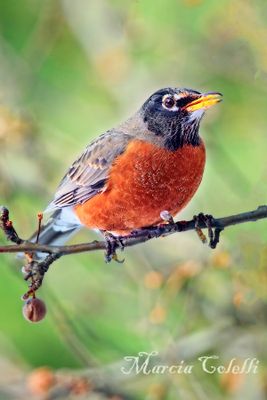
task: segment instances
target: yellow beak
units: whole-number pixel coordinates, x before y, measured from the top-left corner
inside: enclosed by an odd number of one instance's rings
[[[202,109],[205,110],[211,107],[221,101],[222,101],[222,95],[221,93],[213,92],[209,92],[211,93],[207,93],[203,94],[198,98],[194,100],[182,108],[184,109],[190,112],[191,112]]]

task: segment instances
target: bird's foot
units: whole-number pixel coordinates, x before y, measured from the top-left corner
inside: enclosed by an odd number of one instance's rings
[[[119,263],[123,263],[125,259],[120,260],[117,255],[117,249],[119,249],[122,251],[124,250],[124,246],[121,238],[113,235],[109,232],[105,231],[106,232],[103,232],[106,243],[105,260],[107,264],[113,260]]]
[[[210,215],[201,213],[199,214],[194,216],[193,219],[195,222],[195,229],[198,236],[202,242],[203,243],[207,243],[207,239],[200,226],[204,226],[208,229],[209,247],[213,248],[214,250],[219,242],[220,236],[220,234],[224,228],[218,227],[213,228],[214,224],[214,219],[212,215]]]

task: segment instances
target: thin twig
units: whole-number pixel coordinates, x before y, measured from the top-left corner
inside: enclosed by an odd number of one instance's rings
[[[88,243],[84,243],[73,245],[57,246],[53,246],[30,242],[20,238],[9,219],[9,210],[3,206],[0,210],[0,229],[2,229],[7,239],[15,243],[14,245],[0,246],[0,253],[22,253],[29,254],[44,253],[45,257],[41,260],[32,260],[25,267],[26,273],[25,280],[31,279],[29,290],[24,297],[25,298],[34,293],[41,285],[45,274],[48,270],[50,265],[59,258],[67,255],[107,249],[107,241],[95,241]],[[220,218],[215,218],[201,214],[201,218],[197,219],[197,230],[208,228],[209,246],[214,249],[219,241],[221,232],[227,227],[243,223],[245,223],[267,218],[267,205],[259,207],[255,210]],[[118,248],[123,248],[136,245],[145,242],[154,238],[163,237],[176,233],[192,230],[196,230],[196,216],[192,220],[186,221],[170,222],[132,232],[130,235],[118,237],[114,247],[114,252]]]
[[[57,254],[59,257],[67,255],[106,249],[106,241],[93,241],[89,243],[83,243],[74,245],[54,246],[33,243],[20,239],[21,244],[13,245],[0,246],[0,253],[8,253],[35,252],[51,254]],[[180,232],[195,230],[195,223],[194,219],[189,221],[178,221],[178,222],[151,227],[134,232],[130,235],[119,237],[124,247],[133,246],[145,242],[154,238],[163,237]],[[224,229],[227,227],[243,223],[256,221],[267,218],[267,206],[264,205],[259,207],[255,210],[242,213],[221,218],[214,218],[210,225],[211,228]],[[208,228],[205,223],[201,222],[198,226],[202,229]],[[2,229],[4,228],[0,225]]]

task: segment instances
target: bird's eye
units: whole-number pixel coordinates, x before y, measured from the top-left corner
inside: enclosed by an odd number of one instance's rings
[[[169,109],[170,109],[175,105],[175,101],[173,97],[169,96],[167,96],[163,98],[162,102],[165,107]]]

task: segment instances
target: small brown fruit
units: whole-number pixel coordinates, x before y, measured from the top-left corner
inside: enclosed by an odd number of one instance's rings
[[[45,303],[41,300],[37,298],[29,298],[25,303],[23,307],[23,315],[26,320],[30,322],[35,323],[40,321],[45,318],[46,312],[46,307]]]

